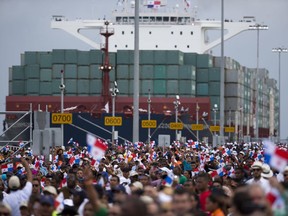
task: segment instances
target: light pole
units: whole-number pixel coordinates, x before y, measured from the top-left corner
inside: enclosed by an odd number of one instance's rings
[[[119,92],[118,88],[117,87],[117,83],[118,82],[114,81],[114,86],[115,87],[111,88],[110,89],[112,100],[112,117],[115,117],[115,100],[116,96]],[[112,129],[112,146],[114,145],[115,141],[115,127],[113,124]]]
[[[231,107],[229,107],[229,129],[231,126]],[[230,135],[231,135],[229,131],[229,136],[228,134],[229,137],[229,141],[230,139]],[[229,130],[230,132],[230,129]]]
[[[214,104],[213,113],[214,111],[214,126],[216,126],[216,116],[218,109],[218,105],[216,104]],[[216,136],[216,131],[214,131],[214,135]]]
[[[281,106],[281,101],[280,103],[281,99],[281,53],[285,52],[286,53],[288,51],[287,48],[283,48],[282,46],[282,48],[278,47],[279,48],[274,48],[273,47],[272,52],[277,52],[278,54],[279,71],[279,96],[278,100],[279,102],[279,106],[278,123],[278,130],[279,142],[281,138],[280,130],[281,128],[280,122]]]
[[[61,70],[61,85],[60,83],[59,88],[61,92],[61,113],[65,112],[64,111],[64,93],[65,89],[64,80],[64,72],[65,71]],[[61,124],[61,144],[63,147],[64,139],[64,126],[65,125]]]
[[[151,115],[151,101],[150,88],[148,91],[148,97],[147,101],[148,105],[148,119],[150,123]],[[148,128],[148,144],[150,145],[151,134],[149,133],[151,133],[150,128],[149,126]]]
[[[175,122],[178,123],[178,106],[182,103],[178,100],[180,99],[179,95],[176,95],[176,99],[173,103],[175,107]],[[175,133],[176,140],[175,138],[176,141],[178,138],[178,131],[176,128]]]
[[[199,122],[199,111],[200,107],[198,105],[198,101],[196,104],[196,122],[197,126]],[[197,129],[196,133],[197,137],[197,141],[199,141],[199,132]]]
[[[240,118],[239,123],[239,129],[240,127],[239,132],[239,141],[242,141],[243,131],[243,108],[242,105],[239,109]]]
[[[255,104],[256,102],[255,111],[255,124],[254,135],[257,141],[258,141],[259,135],[259,125],[258,127],[259,120],[259,116],[258,112],[259,106],[259,100],[258,91],[259,93],[258,87],[258,83],[259,65],[259,31],[262,30],[268,30],[268,26],[266,25],[257,24],[249,26],[250,31],[251,30],[257,30],[257,57],[256,76],[255,80],[256,84],[256,89],[255,100],[256,98]]]

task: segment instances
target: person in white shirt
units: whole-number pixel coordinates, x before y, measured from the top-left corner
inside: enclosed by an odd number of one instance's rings
[[[266,195],[270,190],[271,187],[270,186],[269,181],[261,176],[263,170],[262,166],[263,166],[262,162],[258,161],[255,161],[252,165],[251,167],[252,171],[252,178],[247,181],[246,180],[246,184],[257,184],[261,186],[261,187],[265,192]]]
[[[3,200],[3,203],[8,205],[11,207],[11,211],[12,209],[11,215],[16,216],[21,216],[20,209],[20,205],[25,201],[29,200],[30,197],[32,193],[32,173],[29,167],[29,165],[25,158],[20,158],[21,162],[25,168],[25,170],[27,173],[27,181],[25,185],[21,190],[20,185],[20,181],[18,177],[16,176],[11,176],[8,183],[8,186],[10,190],[10,193],[5,196]]]

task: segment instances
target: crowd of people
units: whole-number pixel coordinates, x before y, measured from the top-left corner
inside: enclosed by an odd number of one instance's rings
[[[288,215],[288,166],[281,170],[271,166],[265,160],[265,149],[261,143],[228,143],[213,148],[207,144],[189,141],[187,143],[173,142],[170,146],[162,147],[158,146],[153,142],[149,144],[139,143],[134,144],[130,143],[118,144],[114,146],[109,145],[102,158],[96,161],[85,145],[81,146],[74,142],[70,142],[67,146],[51,149],[51,157],[47,158],[40,155],[34,155],[30,148],[25,146],[15,153],[7,148],[1,148],[2,159],[0,186],[0,215],[26,216],[28,215],[41,216],[61,215],[106,216],[199,216],[203,215],[220,216],[244,216],[249,215],[257,216]],[[278,144],[277,148],[287,151],[287,144]]]

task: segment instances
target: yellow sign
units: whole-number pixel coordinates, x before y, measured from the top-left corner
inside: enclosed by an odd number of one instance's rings
[[[105,127],[106,126],[122,126],[122,117],[110,117],[106,116],[104,120]]]
[[[225,127],[225,132],[230,133],[234,133],[235,131],[235,127]]]
[[[192,124],[192,130],[197,131],[203,130],[204,128],[203,124]]]
[[[155,120],[142,120],[141,123],[142,128],[156,128],[157,126],[157,121]]]
[[[170,129],[175,130],[182,130],[183,128],[183,123],[181,123],[171,122],[169,126],[170,126]]]
[[[220,126],[210,126],[210,130],[213,132],[217,132],[220,131]]]
[[[72,113],[52,113],[52,124],[72,124]]]

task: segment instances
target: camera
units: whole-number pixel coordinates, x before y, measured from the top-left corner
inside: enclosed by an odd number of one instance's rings
[[[59,87],[60,90],[64,90],[65,89],[65,85],[64,84],[60,84]]]

